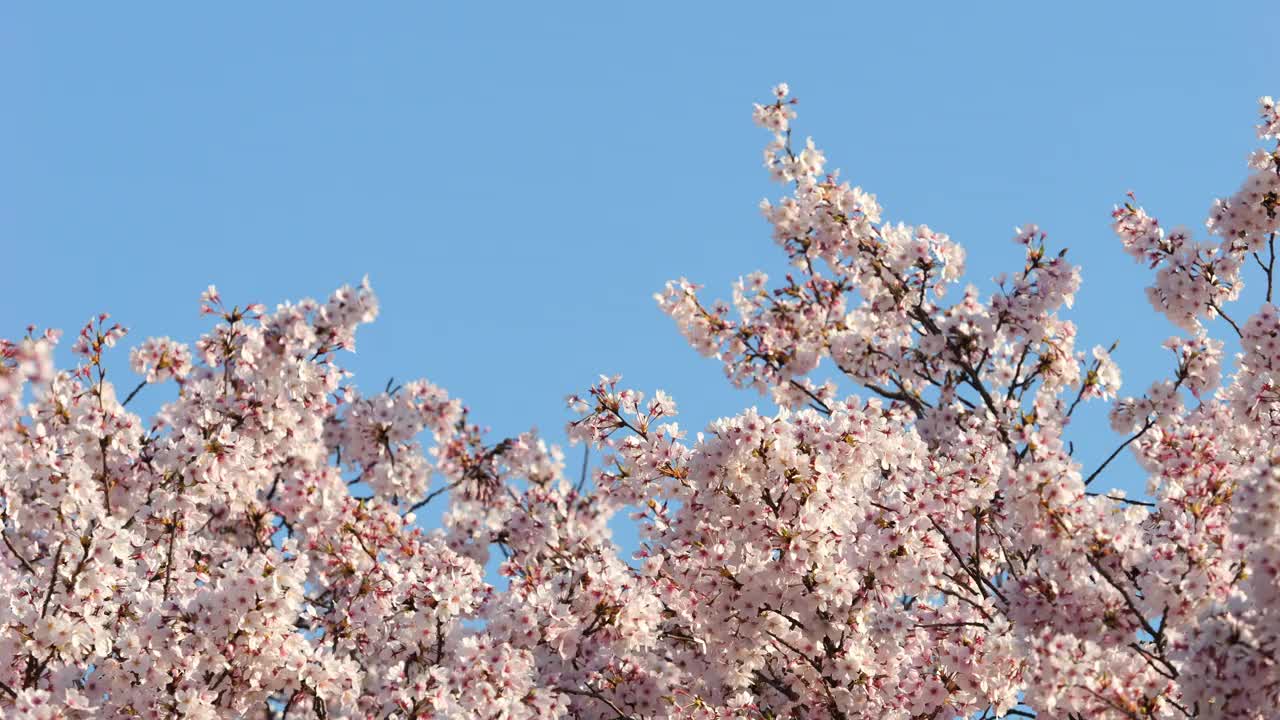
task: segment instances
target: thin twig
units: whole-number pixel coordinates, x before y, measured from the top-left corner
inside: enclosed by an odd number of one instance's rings
[[[1243,338],[1243,334],[1240,328],[1235,321],[1230,318],[1215,302],[1211,301],[1207,304],[1220,315],[1224,319],[1227,321],[1239,337]]]
[[[1086,492],[1086,495],[1092,497],[1104,497],[1111,500],[1133,505],[1153,508],[1157,506],[1155,503],[1127,498],[1108,494],[1093,492]]]
[[[590,450],[590,445],[584,443],[584,451],[580,477],[578,482],[574,489],[576,495],[581,495],[586,484],[588,476],[588,466]]]
[[[597,691],[593,689],[585,690],[581,690],[562,687],[556,687],[555,690],[568,694],[592,698],[601,702],[608,706],[618,716],[612,720],[634,720],[634,718],[624,712],[612,701],[602,695]]]
[[[65,541],[60,543],[56,552],[50,574],[50,582],[44,599],[42,604],[40,617],[44,618],[47,614],[49,606],[55,587]]]
[[[121,404],[122,407],[127,406],[132,399],[148,384],[144,379],[132,390]]]
[[[1123,443],[1095,470],[1090,474],[1084,482],[1086,488],[1106,467],[1112,461],[1130,444],[1139,438],[1149,430],[1156,423],[1152,420],[1148,420],[1142,429],[1129,438]]]
[[[7,531],[0,530],[0,536],[6,546],[19,561],[24,569],[31,574],[35,574],[35,569],[31,564],[14,546],[7,535]]]
[[[413,513],[428,504],[434,499],[440,495],[459,486],[467,477],[464,476],[445,486],[436,490],[429,494],[422,500],[411,506],[405,514]]]

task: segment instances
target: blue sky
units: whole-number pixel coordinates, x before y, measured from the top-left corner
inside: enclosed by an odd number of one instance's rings
[[[1200,229],[1213,197],[1232,193],[1244,176],[1259,94],[1280,94],[1280,45],[1266,34],[1280,22],[1277,3],[975,4],[812,4],[804,15],[775,4],[283,3],[262,4],[25,4],[8,6],[0,23],[0,140],[1,334],[14,337],[30,322],[74,332],[92,313],[106,310],[133,329],[132,341],[163,334],[192,341],[207,325],[197,313],[199,291],[215,282],[230,303],[319,297],[368,273],[384,304],[380,321],[365,330],[351,365],[364,389],[380,390],[388,378],[428,377],[464,399],[499,438],[536,425],[557,439],[567,417],[562,398],[602,373],[622,373],[629,386],[672,393],[690,430],[759,401],[727,387],[719,366],[689,350],[650,297],[666,280],[685,275],[725,297],[735,277],[758,268],[780,275],[784,265],[755,206],[780,194],[759,165],[767,135],[750,123],[751,104],[785,79],[801,102],[798,134],[813,136],[843,176],[877,194],[890,220],[929,224],[967,245],[971,281],[988,289],[993,275],[1019,266],[1013,226],[1035,221],[1084,268],[1084,286],[1074,311],[1084,348],[1118,339],[1127,392],[1137,393],[1171,368],[1158,343],[1176,330],[1151,312],[1142,293],[1150,274],[1125,256],[1109,229],[1109,209],[1130,189],[1167,224]],[[1076,436],[1086,471],[1118,444],[1097,410],[1084,413]],[[1130,463],[1102,484],[1142,489]]]

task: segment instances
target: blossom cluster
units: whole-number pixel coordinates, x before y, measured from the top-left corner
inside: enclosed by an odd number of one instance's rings
[[[1067,316],[1082,275],[1035,224],[1014,229],[1018,265],[988,292],[963,286],[964,249],[937,229],[889,221],[875,196],[839,179],[814,141],[792,146],[797,104],[784,84],[753,115],[770,134],[763,164],[788,195],[761,207],[792,269],[780,283],[753,272],[735,284],[731,302],[705,301],[690,280],[672,281],[656,299],[696,350],[721,362],[732,383],[764,392],[779,408],[724,416],[690,438],[665,392],[641,393],[608,376],[570,398],[569,438],[598,450],[595,470],[567,473],[563,453],[533,431],[495,441],[447,391],[421,379],[362,394],[339,362],[379,306],[367,282],[316,301],[228,306],[213,286],[200,299],[214,325],[191,346],[167,337],[144,340],[129,357],[142,382],[122,400],[106,370],[127,329],[98,315],[76,336],[74,369],[55,369],[56,331],[0,341],[0,540],[0,715],[21,718],[447,718],[625,720],[1046,718],[1069,720],[1274,718],[1280,693],[1280,314],[1272,304],[1280,150],[1255,152],[1243,188],[1211,209],[1207,242],[1162,226],[1129,198],[1112,218],[1124,249],[1156,271],[1151,303],[1188,335],[1171,338],[1172,371],[1136,397],[1123,397],[1114,347],[1076,348],[1077,328]],[[1080,463],[1068,427],[1084,402],[1108,403],[1118,446],[1096,467]],[[1100,489],[1113,459],[1129,450],[1147,475],[1147,501]],[[175,383],[177,395],[145,422],[127,406],[150,385]],[[1255,311],[1238,310],[1245,272],[1260,274],[1266,300]],[[623,553],[610,526],[626,515],[639,527],[639,552]],[[1280,141],[1276,103],[1264,97],[1259,137]],[[418,513],[433,501],[446,504],[441,528],[422,528]],[[1223,323],[1235,332],[1242,352],[1224,368]]]

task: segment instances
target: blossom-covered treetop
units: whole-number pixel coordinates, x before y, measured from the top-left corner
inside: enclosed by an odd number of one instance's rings
[[[1058,718],[1071,720],[1276,718],[1280,701],[1280,315],[1271,304],[1280,206],[1280,115],[1272,98],[1261,99],[1260,148],[1239,191],[1213,204],[1204,232],[1166,228],[1129,196],[1113,212],[1114,228],[1126,251],[1154,272],[1150,304],[1184,332],[1164,344],[1172,356],[1168,378],[1123,398],[1111,347],[1076,348],[1077,327],[1061,315],[1080,287],[1080,270],[1033,224],[1014,232],[1019,265],[988,289],[962,285],[964,249],[941,231],[890,221],[875,196],[841,179],[812,140],[793,140],[796,104],[783,84],[754,117],[771,134],[764,165],[787,194],[761,207],[792,269],[780,282],[752,272],[734,285],[731,302],[707,301],[687,279],[669,283],[656,299],[696,350],[721,362],[731,383],[764,392],[780,409],[721,418],[690,437],[676,422],[676,402],[660,391],[645,395],[608,376],[570,400],[570,436],[604,452],[591,476],[566,474],[561,453],[533,433],[493,440],[459,400],[424,380],[362,394],[339,363],[379,308],[369,284],[278,307],[228,304],[211,286],[200,301],[214,326],[192,346],[167,338],[145,339],[129,356],[142,384],[120,393],[113,353],[127,331],[100,314],[74,340],[75,368],[53,367],[54,330],[0,343],[0,716],[16,718],[440,718],[624,720]],[[1115,449],[1100,466],[1082,467],[1063,434],[1083,402],[1110,403]],[[1147,475],[1147,500],[1105,490],[1112,460],[1131,451]],[[152,384],[176,385],[176,398],[145,422],[126,407]],[[627,513],[640,525],[640,552],[624,553],[610,537],[610,520]],[[442,528],[423,529],[416,516],[429,503],[448,504]],[[1208,331],[1234,333],[1242,351],[1224,367],[1223,344]],[[1245,277],[1262,284],[1260,307],[1241,307]]]

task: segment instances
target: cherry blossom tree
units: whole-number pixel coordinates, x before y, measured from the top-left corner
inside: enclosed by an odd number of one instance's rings
[[[1059,315],[1078,289],[1081,274],[1035,225],[1015,232],[1022,266],[989,291],[961,287],[963,248],[935,229],[887,222],[874,196],[839,179],[814,143],[792,141],[795,103],[784,84],[754,116],[772,134],[764,164],[789,195],[762,208],[793,269],[779,284],[755,272],[734,286],[732,303],[704,301],[690,281],[671,282],[656,299],[696,350],[721,362],[733,384],[765,392],[779,409],[724,417],[690,438],[676,423],[676,403],[660,391],[649,398],[609,377],[571,398],[570,437],[599,449],[606,459],[590,477],[566,473],[561,453],[532,432],[495,442],[447,392],[423,380],[362,395],[338,362],[378,307],[367,282],[317,303],[228,305],[211,286],[201,301],[214,326],[192,347],[164,337],[145,340],[129,357],[142,382],[120,401],[107,360],[126,331],[103,314],[86,325],[73,344],[75,368],[53,367],[54,330],[0,343],[0,584],[0,715],[17,718],[543,718],[620,719],[1273,718],[1280,703],[1280,316],[1271,304],[1280,199],[1280,114],[1267,97],[1245,185],[1212,207],[1205,241],[1163,226],[1130,198],[1114,211],[1114,228],[1128,253],[1155,271],[1150,303],[1185,333],[1165,343],[1173,357],[1169,378],[1120,400],[1120,373],[1107,348],[1076,349],[1076,326]],[[1110,402],[1116,449],[1099,467],[1082,467],[1063,436],[1082,402]],[[1148,475],[1147,501],[1104,490],[1111,461],[1130,451]],[[177,397],[146,421],[126,408],[140,390],[161,382],[177,386]],[[611,540],[610,521],[628,514],[640,526],[641,550],[632,557]],[[1237,335],[1241,351],[1222,378],[1223,343],[1209,335],[1210,323]],[[1265,283],[1261,308],[1238,308],[1246,273]],[[448,503],[442,528],[421,528],[415,514],[429,503]],[[484,567],[497,565],[503,582],[487,583]]]

